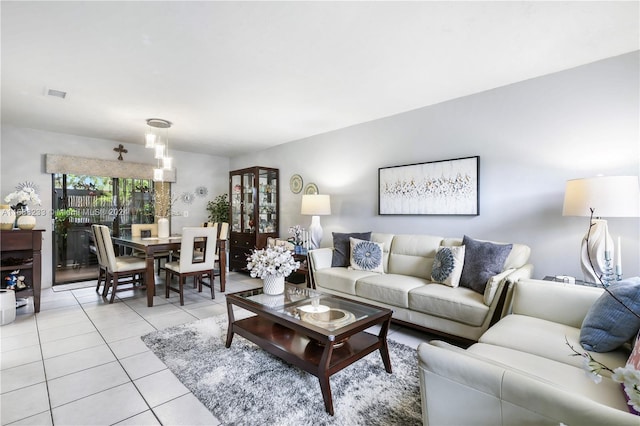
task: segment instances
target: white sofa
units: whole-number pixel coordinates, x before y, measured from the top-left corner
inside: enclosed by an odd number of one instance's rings
[[[530,254],[529,246],[514,243],[501,273],[489,278],[484,295],[465,287],[454,287],[433,283],[430,279],[435,255],[439,246],[457,246],[463,241],[459,238],[446,238],[428,235],[398,235],[382,233],[371,233],[371,241],[383,243],[383,260],[384,274],[341,267],[332,267],[333,248],[320,248],[309,252],[311,272],[315,286],[321,291],[393,309],[393,320],[426,329],[433,332],[467,341],[476,341],[490,325],[502,316],[502,307],[505,295],[503,291],[506,283],[531,276],[532,265],[526,263]]]
[[[578,350],[583,352],[579,342],[581,324],[590,307],[602,293],[602,289],[553,282],[525,279],[514,284],[512,311],[481,336],[478,342],[465,350],[441,341],[422,342],[418,348],[419,373],[421,386],[423,421],[424,425],[545,425],[640,425],[640,417],[629,413],[621,385],[606,377],[597,385],[582,370],[582,357],[573,355],[566,341]],[[594,358],[612,369],[625,365],[630,352],[626,348],[604,353],[591,353]]]

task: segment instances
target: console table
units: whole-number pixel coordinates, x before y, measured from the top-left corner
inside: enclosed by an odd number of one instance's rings
[[[33,297],[34,301],[34,309],[36,313],[40,311],[41,279],[41,259],[42,237],[43,230],[2,230],[0,242],[1,262],[0,270],[4,284],[4,279],[11,272],[15,270],[20,270],[20,275],[24,275],[27,288],[16,292],[16,298],[27,297]]]

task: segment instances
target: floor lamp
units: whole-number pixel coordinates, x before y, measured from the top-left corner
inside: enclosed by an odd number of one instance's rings
[[[601,176],[589,178],[576,179],[567,181],[563,209],[563,216],[574,216],[591,217],[589,228],[582,241],[580,261],[585,281],[609,285],[614,279],[614,272],[613,263],[615,252],[613,240],[608,231],[607,220],[602,218],[625,217],[640,217],[640,188],[638,176]],[[620,279],[622,274],[621,267],[621,254],[618,248],[615,275]]]
[[[331,215],[330,199],[329,195],[310,194],[308,195],[303,195],[301,207],[301,215],[312,215],[312,220],[309,228],[310,248],[313,249],[319,248],[322,239],[323,233],[320,223],[320,215]]]

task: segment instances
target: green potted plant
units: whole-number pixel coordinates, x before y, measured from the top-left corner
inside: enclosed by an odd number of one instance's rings
[[[207,203],[208,219],[211,222],[218,222],[220,223],[225,222],[229,223],[229,210],[230,206],[227,193],[216,196],[214,200]]]

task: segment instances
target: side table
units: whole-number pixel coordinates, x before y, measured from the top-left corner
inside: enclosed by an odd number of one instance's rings
[[[603,286],[599,283],[588,282],[581,280],[576,279],[574,284],[577,285],[592,287],[601,287]],[[568,282],[558,278],[555,276],[545,276],[542,280],[549,281],[560,282],[564,283],[568,283]]]

